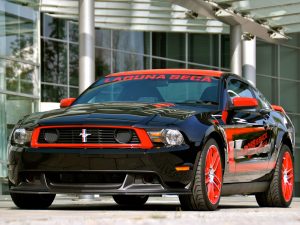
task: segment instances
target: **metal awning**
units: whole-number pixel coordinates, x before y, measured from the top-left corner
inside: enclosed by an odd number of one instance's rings
[[[218,3],[230,8],[243,15],[246,15],[252,18],[256,21],[264,25],[283,30],[286,34],[300,32],[300,0],[249,0],[245,1],[237,0],[214,0]]]
[[[229,31],[228,26],[219,21],[203,17],[194,18],[188,9],[172,3],[167,0],[135,0],[131,1],[123,0],[108,0],[110,1],[95,0],[95,26],[99,28],[130,30],[173,32],[211,33],[228,33]],[[41,11],[52,15],[52,16],[61,18],[78,19],[78,0],[41,0]]]
[[[271,42],[282,39],[286,39],[289,33],[300,32],[300,0],[231,0],[131,0],[95,0],[95,27],[101,28],[152,31],[160,31],[198,33],[229,33],[229,25],[241,25],[244,32],[247,32]],[[77,20],[79,16],[78,11],[79,0],[40,0],[40,5],[41,11],[49,14],[55,17],[72,19]]]

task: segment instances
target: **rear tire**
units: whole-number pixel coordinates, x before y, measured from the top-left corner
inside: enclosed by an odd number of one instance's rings
[[[283,145],[281,148],[273,176],[269,187],[267,191],[262,193],[259,193],[255,195],[258,205],[262,207],[289,207],[292,201],[294,184],[294,170],[293,159],[292,154],[290,149],[287,145]]]
[[[212,211],[217,209],[220,200],[222,188],[223,173],[222,166],[222,160],[219,148],[217,142],[213,139],[209,139],[206,143],[200,153],[198,164],[196,169],[195,174],[191,195],[184,195],[178,196],[183,210],[195,210]]]
[[[22,209],[45,209],[49,207],[53,202],[55,198],[55,194],[30,194],[14,193],[10,193],[12,200],[16,206]]]
[[[150,196],[144,195],[146,196],[130,195],[114,195],[116,196],[112,196],[115,202],[120,205],[135,206],[140,206],[144,205],[147,201],[149,197]]]

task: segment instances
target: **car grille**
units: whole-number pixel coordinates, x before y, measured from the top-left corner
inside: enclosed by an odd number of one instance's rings
[[[56,141],[51,143],[64,144],[79,144],[83,143],[83,138],[79,135],[83,132],[83,128],[43,128],[40,132],[38,138],[38,143],[45,144],[43,143],[48,143],[50,142],[46,141],[45,134],[45,133],[50,132],[54,133],[53,132],[58,134],[58,137]],[[89,134],[84,142],[84,143],[89,144],[120,144],[116,141],[115,136],[115,131],[118,129],[110,128],[89,128],[85,129],[85,134]],[[140,141],[135,131],[131,129],[132,135],[132,137],[128,144],[135,144],[140,143]]]

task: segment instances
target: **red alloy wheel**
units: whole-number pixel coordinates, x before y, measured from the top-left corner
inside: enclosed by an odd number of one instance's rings
[[[222,167],[220,155],[218,150],[216,146],[212,145],[211,145],[207,151],[205,169],[205,182],[207,191],[207,195],[209,200],[212,204],[216,204],[219,200],[221,194],[222,180]]]
[[[281,183],[282,193],[284,198],[286,202],[289,202],[291,199],[293,194],[294,178],[294,174],[293,163],[291,155],[288,151],[286,151],[283,156],[281,172]]]

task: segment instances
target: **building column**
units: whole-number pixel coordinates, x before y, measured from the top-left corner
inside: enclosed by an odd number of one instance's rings
[[[242,67],[242,71],[243,77],[255,86],[256,86],[256,37],[255,37],[247,39],[246,37],[242,42],[243,42],[243,48]]]
[[[95,18],[94,13],[94,0],[80,0],[79,3],[79,93],[81,93],[90,85],[95,81],[95,26],[94,22]]]
[[[242,74],[242,40],[241,42],[242,30],[241,25],[234,25],[230,26],[230,47],[231,67],[231,72],[233,73],[241,76]]]

